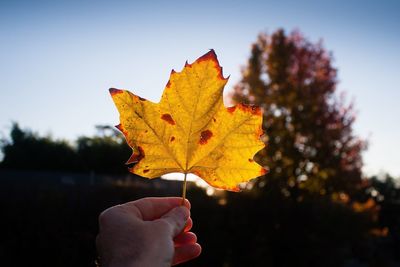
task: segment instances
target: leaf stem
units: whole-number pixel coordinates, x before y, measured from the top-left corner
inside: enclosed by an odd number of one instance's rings
[[[182,201],[181,205],[185,205],[184,204],[186,198],[186,194],[187,180],[187,174],[185,171],[184,176],[183,186],[182,195]]]

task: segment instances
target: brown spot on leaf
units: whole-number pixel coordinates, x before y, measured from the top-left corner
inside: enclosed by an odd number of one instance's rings
[[[213,116],[213,122],[216,122],[216,120]]]
[[[253,161],[254,163],[254,160],[249,158],[248,161],[252,163]]]
[[[166,88],[170,88],[171,84],[170,80],[169,79],[166,85]]]
[[[145,169],[144,168],[143,173],[145,173],[149,172],[149,169]]]
[[[121,90],[114,88],[110,88],[109,91],[112,97],[113,96],[117,94],[119,94],[123,92],[123,90]]]
[[[200,135],[200,139],[199,143],[202,145],[206,144],[208,141],[213,135],[213,133],[209,130],[204,130],[206,131],[202,131]]]
[[[227,111],[232,114],[236,109],[236,106],[231,106],[233,107],[229,107],[228,106]]]
[[[257,106],[252,105],[240,104],[238,105],[239,109],[240,109],[245,112],[249,112],[254,115],[258,115],[258,116],[262,115],[261,110],[261,108]]]
[[[173,119],[170,114],[163,114],[161,117],[161,118],[169,123],[169,124],[174,125],[175,125],[175,121]]]
[[[176,137],[172,136],[171,135],[170,142],[172,142],[176,139],[174,138]]]
[[[138,96],[139,100],[144,101],[146,101],[146,99],[139,96],[139,98]]]

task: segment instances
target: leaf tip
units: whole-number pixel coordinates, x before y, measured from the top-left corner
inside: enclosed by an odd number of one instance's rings
[[[215,49],[210,49],[210,51],[198,58],[193,64],[197,63],[208,62],[213,62],[214,67],[216,70],[218,74],[217,74],[219,79],[226,82],[229,78],[229,76],[226,78],[223,77],[223,70],[219,63],[217,56],[214,50]],[[192,65],[190,64],[186,65],[185,63],[185,67],[191,67]]]
[[[237,186],[233,188],[232,187],[231,191],[236,192],[240,192],[241,190],[239,186]]]
[[[218,60],[217,56],[214,50],[212,48],[210,51],[198,58],[195,62],[199,63],[205,61],[211,61],[215,62],[217,66],[220,66]]]
[[[267,169],[263,167],[261,167],[260,174],[260,176],[262,176],[268,173],[268,169]]]
[[[110,88],[109,91],[112,97],[113,96],[117,94],[119,94],[123,92],[123,90],[121,90],[114,88]]]

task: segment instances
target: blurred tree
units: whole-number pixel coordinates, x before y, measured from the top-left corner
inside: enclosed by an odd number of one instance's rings
[[[261,106],[264,111],[263,127],[266,133],[265,140],[267,148],[256,155],[258,162],[269,168],[271,173],[249,185],[258,188],[240,197],[232,194],[228,196],[231,220],[236,222],[242,220],[242,239],[246,236],[252,236],[253,244],[245,243],[233,247],[231,261],[235,267],[247,265],[237,255],[252,255],[244,258],[255,260],[249,266],[261,266],[260,261],[270,266],[343,266],[355,259],[369,262],[370,248],[365,245],[368,241],[370,231],[375,225],[378,209],[375,201],[364,193],[369,184],[362,179],[361,169],[362,165],[361,153],[365,146],[364,142],[354,135],[352,128],[355,117],[352,104],[346,105],[344,97],[337,97],[335,93],[337,81],[336,70],[332,65],[332,57],[323,47],[321,43],[314,44],[308,41],[297,31],[287,34],[281,29],[270,35],[262,33],[252,47],[250,58],[242,73],[242,79],[235,87],[232,96],[233,102],[242,102]],[[231,244],[241,243],[234,235]],[[239,218],[253,218],[246,221]]]
[[[4,157],[0,165],[1,168],[25,170],[69,170],[76,171],[80,168],[76,153],[68,143],[64,141],[56,141],[49,137],[40,137],[27,130],[22,130],[16,122],[12,126],[10,134],[11,140],[2,140],[2,150]]]
[[[127,167],[123,164],[129,157],[131,150],[125,143],[123,136],[111,126],[95,126],[98,131],[98,135],[91,137],[81,137],[77,139],[75,147],[64,141],[53,140],[51,137],[41,137],[27,130],[22,130],[17,123],[14,123],[10,132],[10,140],[2,140],[1,146],[4,157],[0,164],[0,168],[20,170],[46,170],[69,171],[85,171],[101,173],[127,173]]]
[[[392,237],[392,241],[394,242],[396,247],[396,251],[400,251],[400,178],[395,179],[388,174],[386,174],[381,177],[373,176],[369,181],[371,186],[365,191],[378,202],[380,207],[379,222],[379,227],[387,227],[390,232],[389,233]],[[398,254],[398,258],[400,261],[400,254]]]
[[[261,106],[264,111],[264,127],[266,134],[265,141],[268,147],[257,155],[258,161],[270,169],[270,173],[266,175],[265,180],[259,179],[259,186],[275,184],[281,190],[282,194],[296,196],[301,189],[323,195],[338,192],[345,192],[351,195],[357,191],[361,178],[361,172],[362,162],[360,153],[365,144],[353,134],[352,127],[355,118],[352,104],[346,106],[343,98],[335,98],[335,93],[337,81],[336,70],[332,65],[332,57],[323,47],[320,43],[314,44],[306,40],[299,32],[295,31],[288,35],[281,29],[271,35],[261,34],[253,45],[247,66],[243,69],[241,81],[235,86],[232,98],[234,102],[242,102]]]
[[[127,173],[127,168],[123,163],[128,159],[131,152],[130,147],[126,145],[124,138],[121,134],[112,127],[108,126],[98,125],[96,128],[98,132],[98,136],[90,137],[80,137],[77,141],[77,152],[84,166],[85,170],[88,170],[100,173]]]

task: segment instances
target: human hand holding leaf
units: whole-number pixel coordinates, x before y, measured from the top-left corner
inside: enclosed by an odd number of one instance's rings
[[[184,69],[180,72],[172,71],[170,78],[165,88],[160,103],[154,103],[137,96],[126,90],[110,89],[111,96],[120,114],[120,124],[116,126],[124,134],[128,144],[133,149],[133,153],[127,163],[136,163],[129,170],[133,173],[148,178],[154,178],[171,172],[181,172],[185,174],[185,185],[187,172],[195,174],[214,187],[234,191],[239,191],[238,184],[265,174],[266,170],[256,163],[253,159],[254,155],[264,147],[264,143],[259,139],[262,134],[262,113],[259,107],[241,104],[226,108],[223,103],[223,89],[228,79],[223,77],[221,68],[213,49],[191,64],[186,63]]]

